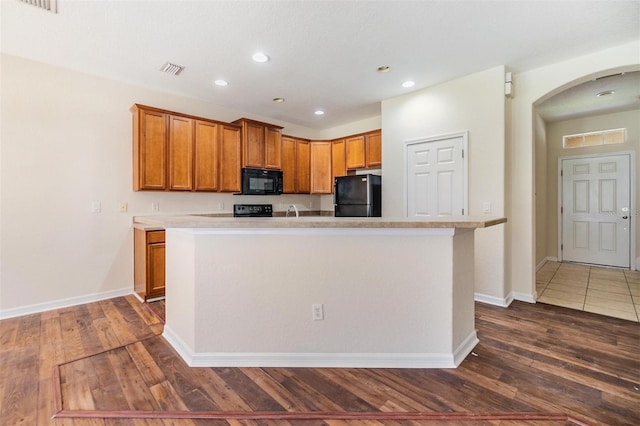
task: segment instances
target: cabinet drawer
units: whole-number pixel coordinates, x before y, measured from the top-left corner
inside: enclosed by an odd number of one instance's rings
[[[163,230],[160,230],[156,231],[148,231],[147,234],[147,240],[148,244],[159,243],[164,243],[165,241],[165,231]]]

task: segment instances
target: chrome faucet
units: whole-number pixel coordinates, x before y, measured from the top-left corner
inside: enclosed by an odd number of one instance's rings
[[[296,218],[299,218],[299,212],[295,204],[291,204],[286,211],[286,213],[285,217],[288,217],[291,210],[292,208],[295,212]]]

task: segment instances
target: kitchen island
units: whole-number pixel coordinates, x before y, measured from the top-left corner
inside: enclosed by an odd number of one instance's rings
[[[136,224],[163,227],[166,231],[166,323],[163,335],[190,366],[238,366],[436,368],[457,367],[478,342],[474,324],[474,233],[476,229],[505,223],[505,218],[467,218],[423,221],[408,219],[311,217],[297,218],[224,218],[201,215],[135,217]]]

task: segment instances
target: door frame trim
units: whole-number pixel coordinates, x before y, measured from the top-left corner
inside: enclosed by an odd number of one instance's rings
[[[437,142],[443,140],[462,137],[463,151],[464,151],[463,164],[463,208],[465,213],[464,216],[469,216],[468,203],[468,174],[469,157],[470,155],[468,145],[468,130],[456,132],[443,134],[407,140],[403,141],[403,164],[404,168],[403,179],[403,216],[408,218],[408,151],[410,146],[423,143]]]
[[[558,196],[557,203],[557,251],[558,255],[557,258],[560,263],[563,259],[561,245],[563,242],[563,235],[562,216],[560,212],[560,206],[562,206],[563,194],[561,169],[562,171],[562,161],[567,160],[605,157],[629,155],[630,166],[629,164],[630,183],[629,187],[630,191],[630,219],[629,256],[630,270],[637,270],[636,259],[636,217],[638,216],[636,206],[636,166],[635,151],[626,150],[628,151],[619,151],[603,153],[596,153],[564,156],[558,157],[557,172],[557,192]]]

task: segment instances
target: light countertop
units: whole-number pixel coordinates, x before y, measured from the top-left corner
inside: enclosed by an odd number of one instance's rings
[[[304,216],[297,218],[293,217],[251,218],[237,218],[215,215],[184,214],[186,215],[170,215],[140,216],[134,217],[134,227],[146,229],[187,228],[452,228],[463,229],[484,228],[504,223],[508,220],[503,217],[449,217],[440,219],[420,220],[404,218],[377,218],[357,217],[341,218],[322,216]]]

